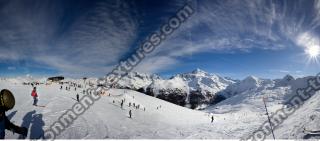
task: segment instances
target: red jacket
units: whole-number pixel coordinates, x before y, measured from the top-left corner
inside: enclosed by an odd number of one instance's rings
[[[38,97],[37,93],[34,89],[31,94],[31,96],[36,97]]]

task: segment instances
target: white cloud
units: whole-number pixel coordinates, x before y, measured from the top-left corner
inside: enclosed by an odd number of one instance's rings
[[[40,1],[36,1],[31,6],[30,3],[17,0],[10,1],[0,9],[0,14],[1,18],[0,25],[0,55],[0,60],[32,60],[44,65],[56,69],[63,74],[73,75],[77,74],[81,76],[87,74],[98,76],[104,75],[111,70],[111,66],[115,64],[131,47],[132,42],[135,40],[138,26],[138,23],[133,15],[135,8],[129,3],[117,1],[115,2],[104,1],[93,4],[92,8],[88,9],[72,11],[58,2]],[[69,12],[81,12],[76,15],[71,17]]]
[[[7,69],[11,71],[16,70],[16,67],[12,66],[8,67]]]
[[[313,46],[320,47],[320,42],[319,37],[314,34],[313,34],[309,32],[304,32],[306,33],[302,33],[297,36],[296,41],[297,45],[302,46],[300,47],[308,48]]]

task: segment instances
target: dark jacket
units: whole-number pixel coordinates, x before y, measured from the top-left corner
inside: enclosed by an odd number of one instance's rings
[[[16,133],[21,134],[25,134],[25,133],[22,128],[21,128],[18,126],[17,126],[10,122],[6,116],[4,111],[2,109],[0,112],[1,116],[0,114],[0,139],[4,139],[5,135],[5,129],[10,130]]]

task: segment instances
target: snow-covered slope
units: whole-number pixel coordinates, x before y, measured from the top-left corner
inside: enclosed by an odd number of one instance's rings
[[[154,96],[160,95],[161,91],[172,90],[178,89],[181,90],[182,93],[189,93],[189,88],[187,84],[183,79],[179,78],[171,78],[173,79],[163,80],[157,80],[153,81],[149,87],[155,95]]]
[[[134,72],[129,72],[127,76],[124,77],[118,81],[115,87],[118,88],[125,88],[135,90],[137,90],[141,88],[144,88],[150,85],[153,81],[158,80],[162,80],[161,77],[155,74],[149,75],[149,74]]]
[[[233,127],[236,131],[235,134],[239,133],[243,134],[242,137],[252,134],[254,130],[258,129],[267,119],[263,102],[263,98],[266,98],[267,106],[270,114],[272,114],[286,105],[291,97],[296,94],[296,89],[307,87],[308,81],[311,77],[298,78],[296,79],[289,75],[288,75],[281,79],[272,80],[260,79],[252,76],[232,85],[228,86],[224,92],[231,94],[229,98],[217,104],[206,109],[207,112],[211,112],[219,114],[232,114],[238,117],[238,121],[229,121],[232,122],[236,122],[237,126]],[[320,92],[318,92],[309,100],[305,104],[286,120],[275,130],[276,138],[281,139],[298,139],[314,137],[319,139],[320,134],[314,136],[303,133],[304,129],[315,131],[320,131],[319,126],[314,123],[320,122],[320,114],[319,110],[320,103],[318,100],[320,97]],[[239,126],[248,128],[247,129],[237,130]],[[269,135],[267,138],[271,139],[273,137]]]
[[[197,69],[189,73],[179,74],[173,77],[176,78],[180,78],[185,81],[188,85],[189,89],[189,91],[200,91],[203,93],[210,92],[211,94],[215,94],[215,93],[220,91],[224,89],[229,85],[234,83],[234,81],[219,76],[214,74],[211,74],[199,69]]]
[[[162,100],[131,90],[111,89],[85,113],[78,118],[71,126],[64,131],[61,135],[57,136],[58,139],[103,139],[107,138],[120,139],[132,139],[136,138],[141,139],[150,138],[148,139],[184,138],[190,137],[194,126],[198,126],[202,124],[209,124],[210,120],[205,113],[178,106]],[[47,106],[44,108],[32,106],[32,99],[30,95],[32,88],[29,86],[19,84],[15,85],[11,83],[4,83],[0,82],[0,87],[9,89],[13,92],[16,98],[16,106],[11,110],[7,112],[7,115],[12,122],[18,125],[24,126],[29,128],[29,133],[27,138],[36,139],[53,123],[57,120],[59,116],[69,109],[76,103],[75,96],[78,92],[82,98],[81,90],[75,91],[70,91],[60,90],[60,85],[56,84],[48,85],[38,85],[39,103],[37,104]],[[19,135],[8,131],[5,138],[14,139],[19,138]],[[129,102],[136,105],[140,105],[139,110],[128,106]],[[120,109],[120,100],[125,99],[124,107]],[[128,111],[132,109],[133,118],[128,118]],[[111,96],[107,96],[110,92]],[[193,121],[197,118],[197,122]]]
[[[226,97],[230,97],[244,92],[249,91],[253,92],[260,91],[267,88],[268,87],[273,87],[274,83],[273,80],[267,79],[261,79],[254,76],[249,76],[243,80],[240,81],[236,83],[230,85],[224,90],[223,90],[220,94]]]
[[[240,81],[245,84],[236,83],[237,86],[247,86],[248,90],[238,88],[239,93],[230,97],[223,101],[202,111],[193,110],[183,107],[134,91],[126,89],[111,89],[84,114],[79,117],[76,121],[61,134],[56,137],[59,139],[103,139],[107,138],[116,139],[238,139],[250,134],[267,120],[263,103],[261,98],[266,97],[267,106],[271,115],[284,106],[286,99],[285,97],[292,96],[294,89],[306,87],[308,77],[293,79],[289,82],[285,82],[286,77],[281,80],[264,80],[253,77]],[[27,138],[35,139],[40,137],[44,130],[48,129],[50,125],[56,121],[58,117],[69,109],[76,103],[75,96],[78,92],[82,98],[82,89],[68,91],[64,90],[60,90],[60,84],[42,85],[38,86],[39,105],[47,106],[44,108],[32,106],[32,99],[30,95],[32,88],[31,86],[21,84],[19,79],[12,81],[3,79],[0,83],[0,88],[5,88],[11,90],[14,94],[16,98],[16,106],[5,114],[15,124],[29,128],[29,133]],[[320,121],[319,101],[320,93],[317,93],[275,130],[276,139],[293,139],[310,138],[302,131],[305,129],[314,131],[320,130],[318,124]],[[174,86],[184,88],[173,83],[184,84],[177,78],[167,81],[160,81],[154,84],[157,88]],[[11,139],[22,138],[17,134],[7,131],[6,138]],[[139,105],[140,109],[129,107],[129,103]],[[128,118],[128,111],[132,109],[133,118]],[[120,107],[120,102],[125,99],[123,108]],[[212,114],[214,117],[214,122],[210,122]],[[269,136],[266,138],[270,139],[273,137]]]

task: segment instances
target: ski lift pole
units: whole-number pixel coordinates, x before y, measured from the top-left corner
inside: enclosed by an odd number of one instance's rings
[[[269,115],[266,104],[265,99],[264,97],[263,100],[266,112],[268,119],[271,130],[272,136],[273,134],[273,138],[275,141],[275,136],[273,130],[273,129]]]

